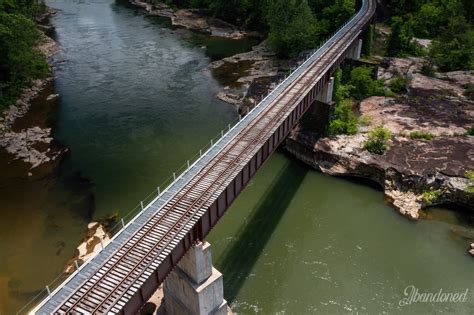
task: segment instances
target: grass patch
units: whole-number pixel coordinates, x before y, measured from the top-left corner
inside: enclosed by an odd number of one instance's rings
[[[431,189],[427,191],[424,191],[422,194],[422,201],[428,206],[432,205],[439,199],[441,195],[441,191],[437,190],[433,190]]]
[[[372,120],[372,117],[365,115],[361,116],[360,116],[358,121],[360,125],[367,126],[369,126]]]
[[[422,140],[430,140],[434,139],[434,135],[430,133],[424,132],[415,131],[411,132],[410,135],[409,135],[411,139]]]

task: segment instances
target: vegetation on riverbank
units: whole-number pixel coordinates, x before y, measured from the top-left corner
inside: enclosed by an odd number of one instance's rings
[[[15,101],[17,97],[21,94],[22,90],[30,84],[32,80],[45,77],[49,72],[49,67],[42,53],[34,48],[40,39],[40,34],[34,21],[34,17],[45,12],[46,8],[43,2],[38,1],[0,0],[0,111]]]
[[[382,80],[377,80],[373,78],[373,69],[366,66],[355,67],[353,68],[348,66],[337,70],[334,77],[334,99],[335,105],[332,114],[330,118],[330,122],[327,133],[330,135],[345,134],[352,135],[357,133],[359,123],[367,118],[359,120],[354,112],[355,101],[359,101],[371,96],[387,96],[392,95],[391,91],[385,88]]]
[[[394,57],[416,56],[427,55],[429,61],[427,65],[437,65],[441,71],[449,71],[465,69],[473,69],[474,65],[474,2],[470,0],[417,0],[411,1],[385,0],[384,2],[391,15],[389,22],[391,30],[387,43],[387,55]],[[423,49],[413,38],[422,38],[434,40],[427,49]]]
[[[322,0],[261,0],[255,1],[239,0],[166,0],[164,2],[173,6],[205,9],[212,15],[232,23],[254,30],[260,31],[267,35],[270,44],[279,57],[293,57],[305,50],[316,48],[324,39],[352,16],[355,11],[355,0],[338,0],[334,1]]]

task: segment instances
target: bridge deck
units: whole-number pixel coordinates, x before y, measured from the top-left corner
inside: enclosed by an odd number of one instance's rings
[[[270,138],[293,112],[301,102],[333,65],[351,46],[373,14],[375,3],[371,0],[364,1],[363,8],[353,19],[253,110],[246,116],[185,173],[160,196],[152,202],[109,243],[106,247],[60,287],[50,297],[33,311],[39,314],[78,312],[83,313],[119,313],[135,294],[193,228],[198,221]]]

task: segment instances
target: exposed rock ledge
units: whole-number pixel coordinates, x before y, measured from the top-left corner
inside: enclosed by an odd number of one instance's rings
[[[260,36],[256,33],[248,33],[225,21],[215,18],[208,17],[201,11],[197,9],[180,9],[175,11],[165,4],[161,2],[154,1],[150,3],[152,1],[130,0],[131,4],[146,11],[148,15],[166,17],[171,19],[172,25],[184,27],[188,29],[195,30],[208,33],[214,36],[225,37],[233,39],[241,39],[249,35],[256,36]]]
[[[405,64],[410,65],[402,70],[392,66],[387,69],[381,69],[383,78],[390,79],[394,73],[411,74],[412,79],[408,87],[408,95],[391,98],[385,97],[372,97],[363,101],[360,105],[360,114],[368,118],[370,122],[367,126],[360,127],[356,135],[344,135],[320,138],[316,132],[300,125],[293,131],[286,144],[288,151],[304,162],[325,173],[332,175],[362,177],[376,182],[383,188],[387,198],[400,213],[412,219],[418,219],[421,209],[431,205],[451,203],[474,209],[474,195],[468,188],[474,184],[466,178],[466,171],[474,170],[474,136],[467,136],[467,130],[474,125],[474,103],[463,96],[464,84],[473,80],[472,74],[468,72],[437,75],[442,79],[426,77],[418,73],[412,59],[404,62],[396,59],[395,64]],[[390,143],[390,149],[383,155],[374,155],[363,149],[369,130],[381,124],[395,134]],[[432,133],[434,140],[415,140],[408,135],[413,131]],[[433,198],[426,199],[427,192],[433,192]]]

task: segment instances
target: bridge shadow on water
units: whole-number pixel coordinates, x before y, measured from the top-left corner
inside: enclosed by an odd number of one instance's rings
[[[225,297],[229,303],[233,302],[246,279],[272,235],[287,208],[304,179],[309,169],[301,163],[293,160],[288,162],[279,172],[271,184],[261,198],[259,203],[255,207],[250,216],[237,232],[232,242],[217,262],[218,267],[224,276],[224,293]]]

